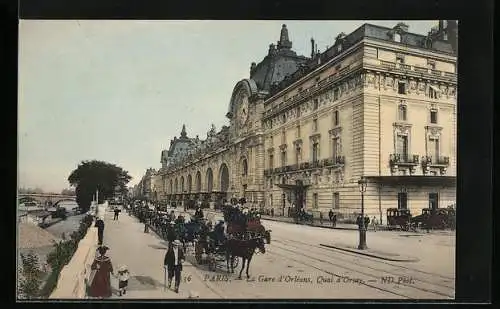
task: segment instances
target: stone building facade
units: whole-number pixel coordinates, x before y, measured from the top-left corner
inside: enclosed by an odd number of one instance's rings
[[[157,175],[164,198],[170,201],[197,199],[219,202],[223,199],[243,196],[265,208],[274,208],[277,214],[283,213],[291,204],[313,212],[334,210],[341,213],[359,212],[361,196],[357,181],[363,176],[368,182],[364,200],[367,215],[375,216],[385,222],[386,208],[407,208],[415,215],[428,207],[445,207],[455,202],[456,150],[456,103],[457,85],[456,50],[457,21],[440,21],[438,28],[432,29],[427,36],[411,33],[405,24],[399,23],[393,29],[365,24],[350,34],[339,34],[332,46],[320,54],[311,39],[311,57],[297,56],[293,51],[287,28],[283,25],[278,43],[270,45],[268,54],[261,63],[251,65],[250,78],[239,81],[234,87],[227,114],[231,124],[217,132],[213,126],[205,140],[194,139],[176,160],[164,165]],[[175,138],[168,153],[175,152],[175,140],[190,140],[184,127],[180,139]]]
[[[154,168],[148,168],[143,176],[137,185],[135,185],[133,190],[134,192],[134,197],[137,198],[149,200],[157,200],[159,191],[155,185],[155,181],[157,172]]]

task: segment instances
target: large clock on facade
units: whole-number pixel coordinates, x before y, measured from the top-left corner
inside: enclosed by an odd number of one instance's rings
[[[238,109],[238,115],[237,115],[240,127],[244,126],[246,123],[248,119],[249,110],[248,109],[248,98],[246,94],[242,93],[241,92],[238,103],[239,108]]]

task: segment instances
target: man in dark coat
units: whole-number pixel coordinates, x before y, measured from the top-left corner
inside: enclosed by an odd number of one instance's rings
[[[120,209],[117,207],[115,207],[114,210],[114,216],[113,220],[118,220],[119,212],[120,214]]]
[[[332,222],[332,226],[333,224],[333,216],[334,214],[332,209],[331,208],[328,214],[330,222]]]
[[[361,215],[358,215],[357,219],[356,220],[356,224],[358,225],[359,229],[361,229],[363,225],[363,224],[362,220],[363,222]]]
[[[182,269],[182,264],[185,260],[185,256],[182,247],[182,243],[176,239],[172,244],[165,254],[164,263],[164,267],[168,273],[168,287],[170,289],[173,277],[175,277],[175,292],[178,293],[179,289],[180,282]]]
[[[97,219],[95,223],[96,228],[97,226],[98,234],[98,245],[101,246],[103,242],[103,237],[104,225],[104,221],[101,219]]]
[[[368,230],[369,225],[370,221],[370,218],[367,216],[365,216],[364,219],[364,224],[365,230]]]
[[[199,206],[196,210],[195,215],[194,213],[194,218],[199,219],[205,218],[204,217],[204,215],[202,210]]]

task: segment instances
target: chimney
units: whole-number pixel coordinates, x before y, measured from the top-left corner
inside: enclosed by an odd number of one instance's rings
[[[250,76],[252,74],[256,67],[256,63],[254,62],[252,62],[251,65],[250,72]]]
[[[314,58],[315,54],[315,42],[313,38],[311,38],[311,58]]]

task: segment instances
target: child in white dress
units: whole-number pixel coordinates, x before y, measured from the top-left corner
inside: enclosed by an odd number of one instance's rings
[[[119,268],[117,276],[119,281],[119,296],[126,294],[128,284],[128,280],[130,276],[128,269],[126,265],[123,265]]]

